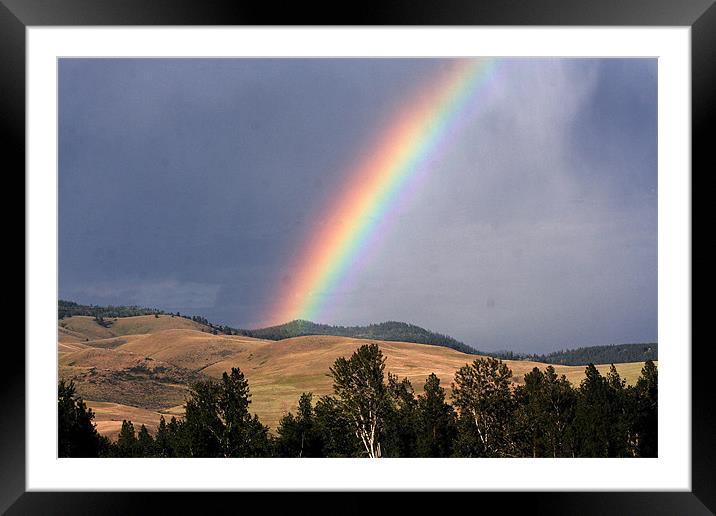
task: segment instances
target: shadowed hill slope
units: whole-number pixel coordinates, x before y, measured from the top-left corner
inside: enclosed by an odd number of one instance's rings
[[[72,351],[61,351],[67,344],[59,343],[59,377],[75,381],[78,394],[88,399],[126,404],[151,409],[170,407],[184,402],[187,384],[205,378],[200,373],[143,355],[115,349],[96,348],[89,346]]]

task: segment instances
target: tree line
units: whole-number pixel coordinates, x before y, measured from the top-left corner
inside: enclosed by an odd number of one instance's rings
[[[130,317],[136,316],[166,314],[162,310],[146,308],[132,305],[128,306],[113,306],[85,305],[70,301],[62,300],[58,300],[58,319],[60,320],[66,317],[77,316],[91,316],[101,320],[105,318]]]
[[[238,367],[224,373],[219,380],[202,380],[190,385],[183,419],[161,420],[154,436],[142,425],[137,431],[131,421],[124,421],[116,443],[99,434],[92,421],[95,416],[76,393],[72,382],[60,381],[58,389],[59,453],[61,457],[573,457],[656,457],[658,445],[657,411],[658,371],[654,363],[647,360],[635,385],[628,387],[613,365],[605,377],[590,363],[579,386],[575,387],[563,376],[558,376],[552,366],[526,373],[523,385],[511,385],[512,372],[500,359],[480,358],[456,371],[449,394],[434,373],[426,379],[423,393],[417,395],[410,381],[385,372],[385,358],[377,345],[363,345],[349,358],[338,358],[328,372],[333,380],[333,394],[316,398],[310,393],[301,394],[296,412],[289,412],[281,419],[274,435],[250,411],[251,395],[248,381]]]
[[[566,365],[587,365],[591,363],[623,363],[653,361],[658,360],[658,343],[635,343],[633,344],[619,344],[583,347],[557,351],[546,354],[533,354],[517,353],[510,351],[503,351],[488,353],[492,356],[509,360],[530,360],[549,364]]]
[[[58,300],[58,320],[74,316],[88,316],[93,317],[96,323],[107,328],[111,327],[113,322],[119,317],[131,317],[153,315],[157,318],[161,315],[184,318],[209,327],[206,331],[216,335],[220,334],[235,335],[245,334],[246,330],[241,330],[225,325],[211,323],[204,317],[196,315],[188,315],[178,312],[167,312],[163,310],[132,305],[103,306],[99,305],[87,305],[65,300]]]

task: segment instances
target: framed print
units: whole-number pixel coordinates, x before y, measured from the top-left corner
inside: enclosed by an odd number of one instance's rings
[[[304,8],[270,13],[256,6],[63,1],[55,4],[3,1],[3,129],[9,152],[26,174],[26,346],[8,349],[2,442],[2,506],[10,512],[128,512],[142,499],[169,508],[185,502],[147,491],[196,491],[232,502],[256,491],[351,491],[354,511],[368,511],[379,491],[411,491],[410,507],[423,508],[419,491],[448,491],[470,504],[479,498],[507,496],[528,508],[563,513],[709,513],[716,508],[707,346],[691,340],[691,168],[713,168],[704,130],[712,120],[715,9],[708,0],[669,7],[653,1],[615,6],[568,2],[513,6],[457,3],[418,9],[390,2],[351,17]]]

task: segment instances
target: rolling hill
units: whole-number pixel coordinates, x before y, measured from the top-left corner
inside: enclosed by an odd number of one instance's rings
[[[316,323],[304,320],[295,320],[285,324],[254,330],[239,330],[242,334],[258,338],[273,340],[280,340],[302,336],[319,335],[326,335],[379,340],[409,342],[447,347],[468,354],[478,354],[477,350],[449,336],[430,331],[415,325],[402,322],[391,321],[363,326],[335,326]]]
[[[115,318],[103,318],[101,322],[90,316],[70,316],[58,321],[60,337],[66,336],[69,340],[76,339],[92,340],[140,334],[145,334],[172,329],[186,329],[210,332],[211,328],[207,326],[185,318],[168,315],[149,315]]]
[[[141,332],[144,324],[146,332],[181,328],[194,329],[216,335],[239,335],[266,340],[282,340],[303,336],[325,335],[391,341],[419,343],[447,347],[467,354],[486,355],[508,360],[526,360],[550,364],[575,365],[640,362],[648,360],[658,361],[658,343],[617,344],[583,347],[556,351],[548,354],[520,353],[512,351],[481,351],[452,337],[425,329],[415,325],[402,322],[390,321],[364,326],[347,326],[320,324],[305,320],[295,320],[284,324],[251,330],[233,328],[227,325],[215,324],[202,317],[167,313],[161,310],[130,305],[111,306],[85,305],[69,301],[60,300],[58,304],[58,318],[60,322],[60,341],[65,342],[81,342],[97,338],[104,338]],[[113,328],[114,322],[122,322]],[[153,321],[152,317],[161,321]]]
[[[444,346],[470,354],[478,354],[477,350],[449,336],[434,332],[415,325],[401,322],[391,321],[363,326],[334,326],[302,320],[295,320],[285,324],[252,330],[231,328],[225,325],[213,324],[203,317],[167,313],[161,310],[130,305],[112,306],[86,305],[60,299],[58,303],[58,317],[60,321],[74,319],[74,323],[69,325],[60,323],[67,341],[77,336],[73,331],[72,324],[76,325],[79,320],[78,316],[93,320],[101,326],[108,326],[118,319],[129,319],[141,316],[154,317],[167,316],[177,319],[183,319],[198,324],[198,329],[216,334],[240,335],[269,340],[279,340],[301,336],[314,335],[329,335],[383,340],[388,341],[403,341]],[[102,335],[109,336],[111,332],[103,332],[98,330]]]
[[[439,376],[444,387],[449,389],[455,370],[478,357],[446,347],[416,343],[329,335],[311,335],[272,340],[239,335],[213,335],[205,325],[179,317],[149,315],[119,318],[106,328],[90,316],[71,316],[60,321],[58,348],[60,376],[75,381],[78,392],[95,411],[98,427],[113,437],[124,417],[153,429],[161,415],[181,415],[188,383],[199,379],[216,378],[232,367],[240,367],[249,381],[252,395],[251,410],[273,429],[287,411],[294,410],[301,392],[311,391],[318,396],[332,392],[332,382],[327,372],[337,357],[351,355],[361,344],[376,343],[386,355],[386,370],[409,379],[419,393],[426,378],[433,371]],[[520,385],[525,374],[534,367],[545,368],[545,363],[521,360],[505,360],[513,372],[513,382]],[[555,369],[577,385],[584,374],[584,366],[554,365]],[[637,379],[643,363],[617,364],[618,370],[630,384]],[[605,374],[608,365],[597,366]]]

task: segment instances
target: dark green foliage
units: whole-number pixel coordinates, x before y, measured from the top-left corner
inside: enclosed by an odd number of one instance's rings
[[[473,418],[467,413],[457,413],[456,420],[457,435],[453,444],[453,456],[458,457],[485,457],[485,450],[478,433]]]
[[[631,393],[634,398],[633,404],[634,414],[633,437],[637,455],[641,457],[658,457],[658,370],[654,363],[648,360],[642,369],[641,375]]]
[[[190,395],[186,403],[185,424],[192,456],[205,457],[257,457],[269,455],[268,428],[261,424],[257,416],[250,416],[248,409],[250,402],[249,385],[242,372],[237,368],[232,368],[231,374],[223,373],[221,381],[217,382],[211,380],[194,383],[190,388]]]
[[[575,424],[575,434],[577,450],[579,455],[595,457],[606,457],[609,450],[609,421],[605,418],[609,412],[607,405],[609,401],[609,389],[604,378],[594,366],[590,364],[586,369],[586,378],[581,382],[576,409]]]
[[[422,457],[449,457],[453,451],[453,443],[457,432],[456,419],[454,409],[445,400],[446,396],[445,391],[440,385],[440,380],[433,372],[426,380],[423,394],[417,399],[416,444],[416,455]]]
[[[334,396],[323,396],[317,402],[314,408],[314,414],[316,430],[321,446],[321,456],[328,457],[360,457],[365,456],[365,450],[361,441],[356,434],[354,423],[344,411],[341,403]]]
[[[136,454],[140,457],[152,457],[156,456],[155,441],[149,433],[145,425],[141,425],[138,435],[137,440],[137,450]]]
[[[179,421],[173,416],[167,426],[167,430],[170,453],[170,457],[190,457],[194,456],[192,452],[187,426],[183,421]]]
[[[461,417],[460,431],[469,431],[469,454],[487,457],[511,456],[515,453],[511,432],[514,402],[510,387],[511,370],[500,360],[489,358],[481,358],[459,369],[456,373],[452,389],[453,402]]]
[[[339,358],[329,370],[334,380],[334,396],[322,396],[313,406],[311,393],[301,394],[296,414],[288,413],[280,422],[275,439],[268,436],[267,428],[249,414],[250,398],[249,385],[240,370],[235,368],[219,380],[193,383],[185,408],[185,421],[174,418],[168,423],[161,417],[155,438],[142,424],[137,434],[131,421],[124,421],[116,444],[98,435],[92,423],[93,414],[75,394],[73,383],[60,382],[58,386],[59,450],[60,457],[366,457],[656,457],[658,450],[658,370],[653,362],[647,361],[635,386],[627,387],[613,365],[605,377],[592,365],[587,366],[585,377],[577,390],[550,365],[543,371],[535,368],[524,377],[525,384],[514,389],[510,382],[511,370],[499,360],[483,357],[457,371],[452,388],[453,409],[436,374],[428,377],[422,394],[416,397],[410,381],[391,374],[384,380],[385,359],[376,345],[363,345],[349,359]]]
[[[58,319],[73,316],[91,316],[101,320],[105,318],[128,317],[135,316],[164,314],[165,312],[155,309],[144,308],[136,306],[108,306],[84,305],[69,301],[58,300]]]
[[[163,416],[160,416],[160,419],[155,439],[155,451],[157,457],[173,457],[173,449],[171,435],[167,424]]]
[[[553,367],[549,365],[543,373],[536,367],[524,377],[525,384],[517,388],[514,394],[517,407],[514,417],[520,456],[545,457],[569,457],[572,452],[571,434],[570,430],[574,415],[576,400],[576,393],[569,381],[564,376],[558,377]]]
[[[525,385],[512,389],[510,385],[511,371],[498,359],[479,359],[457,371],[453,388],[453,401],[458,413],[446,402],[445,394],[436,375],[429,375],[422,394],[416,398],[409,381],[389,374],[384,391],[375,384],[382,377],[383,359],[378,350],[365,348],[348,359],[339,359],[334,367],[351,372],[346,376],[364,378],[363,386],[372,385],[370,389],[352,387],[362,400],[379,398],[385,393],[381,423],[377,425],[377,446],[384,457],[438,457],[455,456],[478,457],[615,457],[657,456],[657,370],[653,362],[647,362],[635,387],[627,387],[614,367],[603,377],[593,365],[587,368],[584,380],[577,390],[564,376],[558,376],[550,365],[543,372],[536,368],[525,376]],[[344,398],[325,396],[319,400],[313,412],[314,429],[320,443],[320,456],[331,457],[371,456]],[[300,417],[291,416],[284,419],[283,429],[296,424]],[[304,399],[300,404],[310,408]]]
[[[551,364],[566,365],[608,364],[617,363],[630,363],[650,360],[654,361],[658,359],[658,343],[638,343],[636,344],[620,344],[584,347],[574,349],[558,351],[543,355],[518,353],[507,351],[492,352],[486,354],[508,360],[528,360]]]
[[[179,421],[173,416],[168,424],[162,415],[159,419],[159,425],[156,436],[154,437],[153,454],[154,457],[192,457],[191,448],[186,426],[183,421]]]
[[[624,457],[632,455],[629,449],[629,432],[631,413],[627,392],[621,379],[613,365],[607,377],[603,377],[591,363],[586,369],[586,377],[581,383],[577,399],[574,427],[576,441],[575,443],[577,455],[585,457]]]
[[[155,440],[149,433],[145,426],[141,425],[139,432],[137,433],[133,424],[131,421],[123,420],[121,429],[116,443],[110,444],[104,456],[113,457],[131,458],[144,457],[154,457],[159,456]]]
[[[107,447],[107,440],[99,437],[93,422],[94,416],[92,410],[87,408],[82,398],[76,395],[74,382],[59,381],[58,388],[58,457],[97,457],[103,448]]]
[[[446,347],[470,354],[478,353],[475,349],[451,337],[430,331],[415,325],[392,321],[364,326],[355,326],[351,327],[326,325],[303,320],[296,320],[282,325],[254,330],[236,330],[240,334],[252,337],[273,340],[280,340],[299,336],[316,335],[329,335],[389,341],[398,341],[428,344]]]
[[[100,435],[99,438],[99,450],[98,457],[106,458],[116,456],[116,443],[111,442],[106,436]]]
[[[386,415],[382,441],[382,454],[386,457],[415,457],[417,453],[418,403],[412,385],[406,377],[399,382],[398,377],[389,373],[387,387],[389,399],[389,405]]]
[[[278,437],[275,444],[277,455],[283,457],[318,457],[322,455],[323,444],[314,415],[311,393],[303,393],[299,399],[298,410],[295,416],[290,412],[280,420],[277,431]]]
[[[342,411],[352,423],[354,431],[363,444],[368,457],[378,457],[382,456],[381,447],[381,440],[384,424],[390,410],[390,400],[384,380],[385,359],[377,344],[362,345],[348,360],[343,357],[338,358],[330,369],[330,375],[333,379],[333,388]]]
[[[123,420],[122,425],[117,442],[117,455],[120,457],[137,457],[139,452],[138,443],[134,427],[131,421]]]

